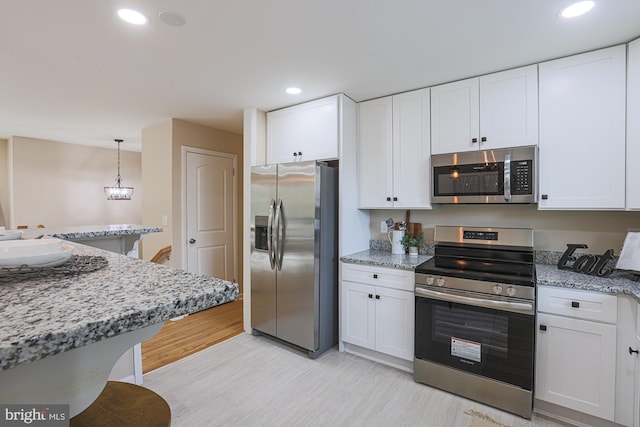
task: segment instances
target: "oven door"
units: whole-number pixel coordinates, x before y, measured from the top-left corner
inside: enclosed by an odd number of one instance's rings
[[[529,391],[533,391],[533,380],[535,317],[535,307],[532,301],[501,298],[496,299],[468,292],[425,287],[416,287],[415,332],[415,358],[421,359],[517,386]]]

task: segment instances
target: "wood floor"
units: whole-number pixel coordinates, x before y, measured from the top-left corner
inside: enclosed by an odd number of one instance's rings
[[[242,300],[237,300],[195,313],[176,321],[167,321],[160,331],[151,339],[142,343],[142,359],[143,373],[146,373],[195,353],[243,332]]]
[[[168,402],[172,413],[172,427],[245,426],[351,426],[498,427],[557,427],[562,425],[536,414],[529,420],[415,382],[411,374],[353,355],[339,352],[334,348],[312,361],[303,353],[264,337],[243,333],[198,353],[145,375],[144,386],[156,392]]]

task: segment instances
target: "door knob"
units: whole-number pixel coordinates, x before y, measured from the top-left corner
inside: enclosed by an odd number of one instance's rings
[[[192,244],[196,243],[196,240],[192,238],[190,240],[189,238],[189,243]]]

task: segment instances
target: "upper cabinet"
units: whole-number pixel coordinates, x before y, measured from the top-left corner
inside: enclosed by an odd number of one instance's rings
[[[626,198],[626,205],[628,209],[640,209],[640,169],[640,132],[640,95],[640,38],[628,44],[627,71],[627,112],[626,171],[627,175]]]
[[[431,153],[437,154],[520,146],[538,145],[538,93],[537,66],[533,65],[437,86],[431,88]]]
[[[360,208],[408,208],[421,209],[430,208],[430,143],[429,139],[430,119],[429,89],[422,89],[401,94],[359,103],[358,109],[358,158],[359,204]]]
[[[267,113],[267,150],[266,159],[268,164],[307,160],[337,159],[339,155],[339,96],[335,95]]]
[[[626,49],[624,45],[609,48],[547,62],[539,64],[539,112],[540,130],[539,153],[539,209],[625,209],[625,85]]]

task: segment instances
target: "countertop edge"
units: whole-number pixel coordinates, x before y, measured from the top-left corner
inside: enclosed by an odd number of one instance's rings
[[[537,286],[549,286],[613,294],[631,296],[640,304],[640,283],[621,276],[617,271],[611,277],[600,277],[574,272],[570,270],[559,270],[556,265],[536,264]],[[409,255],[394,255],[389,252],[380,250],[367,250],[340,257],[341,262],[409,270],[414,270],[420,263],[432,258],[428,255],[420,255],[422,262],[408,260]]]

